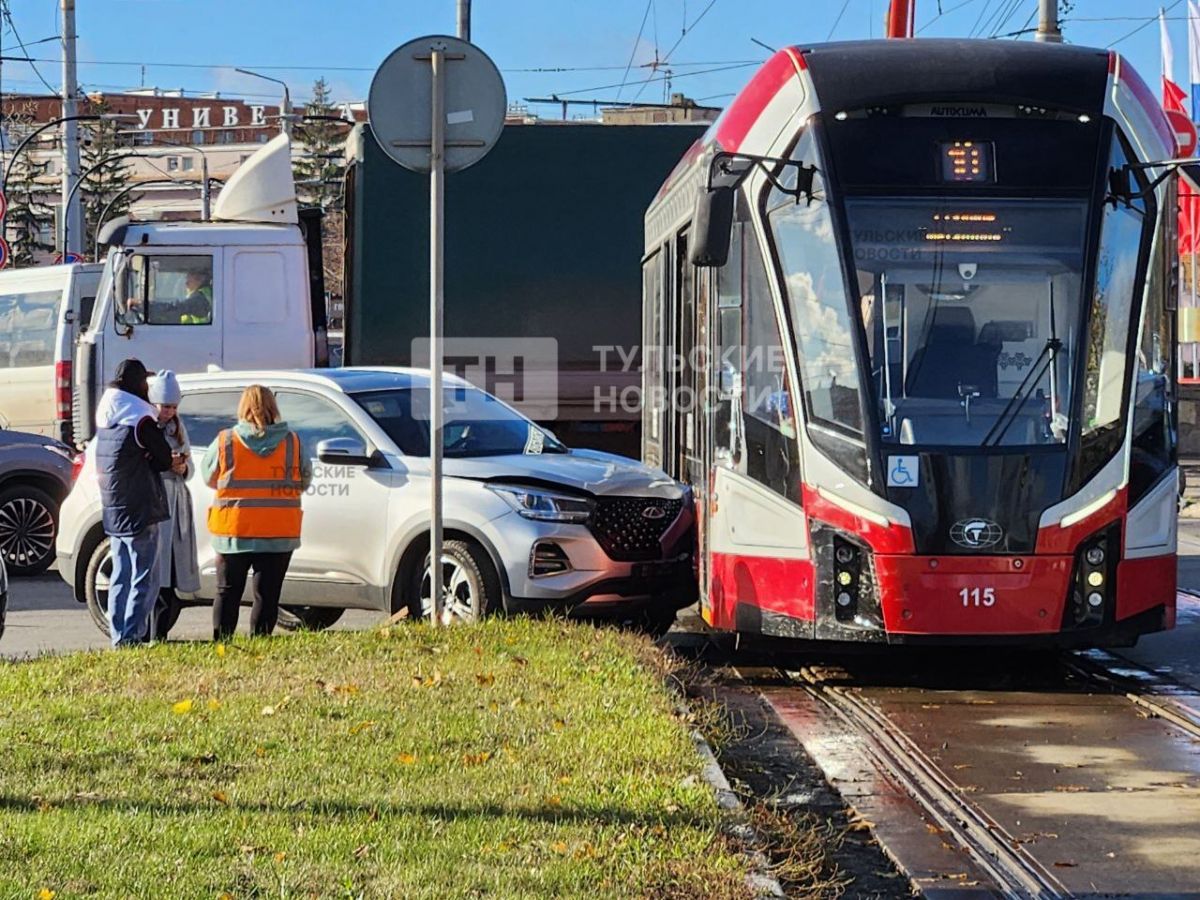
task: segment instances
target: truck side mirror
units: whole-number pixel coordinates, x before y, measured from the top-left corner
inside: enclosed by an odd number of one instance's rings
[[[726,264],[729,255],[736,191],[735,187],[700,187],[694,209],[692,247],[689,259],[694,266],[719,268]]]

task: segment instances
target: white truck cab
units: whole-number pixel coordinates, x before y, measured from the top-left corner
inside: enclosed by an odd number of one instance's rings
[[[109,247],[89,329],[79,337],[76,349],[74,413],[75,438],[80,445],[92,436],[95,403],[121,360],[136,356],[152,371],[169,367],[180,374],[218,369],[274,369],[307,368],[325,363],[323,296],[310,284],[313,234],[302,229],[292,176],[289,140],[281,134],[244,163],[221,191],[210,221],[132,223],[125,217],[106,224],[99,241]],[[317,254],[320,246],[319,226],[315,229]]]

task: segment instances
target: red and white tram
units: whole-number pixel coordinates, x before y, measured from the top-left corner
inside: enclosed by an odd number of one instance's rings
[[[899,40],[790,47],[773,55],[678,166],[645,213],[643,458],[693,485],[698,508],[700,593],[704,618],[715,628],[793,638],[888,642],[1005,642],[1067,646],[1119,645],[1175,624],[1177,472],[1174,409],[1174,315],[1177,273],[1174,136],[1152,94],[1126,60],[1106,50],[1005,41]]]

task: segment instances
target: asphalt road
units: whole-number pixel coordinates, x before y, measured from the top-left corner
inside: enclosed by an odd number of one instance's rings
[[[108,641],[94,625],[85,607],[74,600],[68,587],[53,569],[39,577],[10,579],[10,603],[6,631],[0,642],[0,658],[22,658],[42,653],[105,648]],[[1144,637],[1136,648],[1121,652],[1148,668],[1167,669],[1173,677],[1200,689],[1200,653],[1195,652],[1197,631],[1200,626],[1200,604],[1181,604],[1178,626],[1175,631]],[[1200,520],[1181,520],[1179,535],[1179,588],[1200,594]],[[209,639],[211,635],[211,610],[204,607],[184,610],[172,633],[172,639],[186,640]],[[347,611],[335,627],[342,629],[363,629],[379,623],[385,618],[382,614],[362,611]],[[239,629],[248,629],[249,608],[243,608]]]
[[[109,640],[98,630],[85,606],[75,601],[67,584],[52,569],[43,576],[10,579],[10,600],[6,631],[0,641],[0,658],[22,658],[45,653],[106,648]],[[210,607],[184,609],[170,637],[179,640],[211,640],[212,630]],[[352,610],[346,612],[335,627],[341,629],[364,629],[381,622],[385,617],[379,613]],[[248,631],[249,608],[243,607],[238,630]]]

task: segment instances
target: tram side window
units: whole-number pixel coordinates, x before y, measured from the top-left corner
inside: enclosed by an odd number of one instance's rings
[[[712,417],[714,453],[717,463],[745,472],[740,423],[740,407],[743,364],[742,347],[742,316],[743,270],[742,247],[744,223],[734,222],[729,257],[725,265],[717,273],[717,305],[716,358],[713,376],[715,380],[715,406]]]
[[[810,415],[858,437],[862,432],[859,374],[855,354],[847,295],[832,219],[825,197],[823,179],[818,165],[811,202],[774,190],[768,200],[769,217],[781,264],[799,350],[800,376]],[[811,130],[802,137],[792,156],[811,164],[818,158]]]
[[[1169,393],[1169,371],[1173,363],[1171,321],[1166,309],[1171,280],[1171,249],[1175,240],[1170,220],[1175,203],[1165,203],[1160,213],[1148,275],[1141,327],[1141,340],[1137,350],[1132,451],[1130,470],[1130,503],[1134,502],[1146,493],[1173,464],[1175,443]]]
[[[742,425],[744,431],[745,457],[744,472],[782,496],[800,502],[800,476],[796,418],[788,382],[784,344],[762,251],[751,224],[747,222],[741,230],[741,239],[744,353],[743,364],[744,380]]]
[[[662,328],[663,308],[660,273],[662,262],[662,252],[657,252],[643,264],[643,284],[645,317],[643,343],[643,402],[647,423],[647,440],[654,445],[651,451],[655,457],[646,461],[661,465],[661,424],[663,405],[661,401],[663,377]]]

